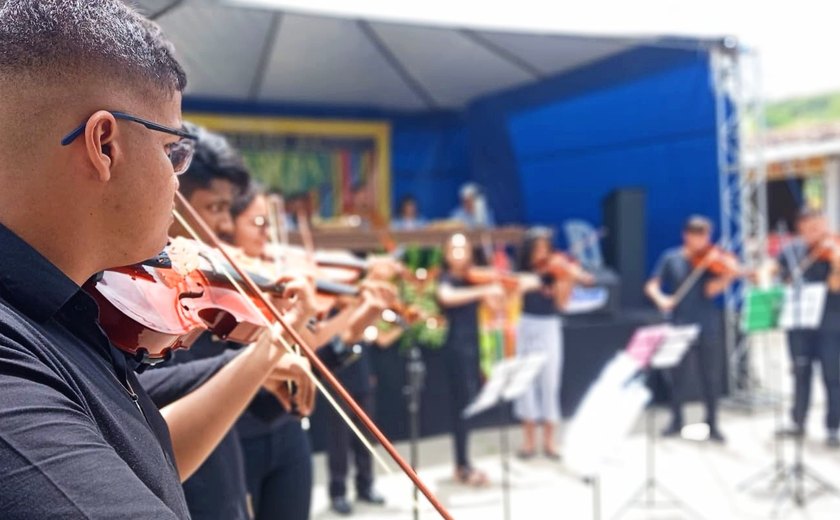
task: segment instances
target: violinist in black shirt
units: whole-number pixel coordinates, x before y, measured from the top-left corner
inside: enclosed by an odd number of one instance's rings
[[[0,508],[1,518],[189,518],[180,483],[202,463],[285,354],[267,336],[244,350],[192,392],[158,410],[133,374],[133,361],[110,344],[98,322],[98,306],[80,287],[100,271],[139,262],[156,255],[167,242],[177,178],[190,164],[194,136],[182,130],[180,104],[186,77],[159,28],[117,0],[6,0],[0,8],[0,251],[0,442],[0,466],[3,472]]]
[[[716,442],[725,442],[717,422],[717,403],[721,385],[720,380],[723,372],[722,357],[723,346],[722,335],[722,316],[714,301],[736,277],[730,273],[719,275],[704,267],[706,251],[711,251],[712,222],[703,216],[692,216],[683,224],[682,245],[664,252],[657,263],[652,276],[645,286],[645,292],[663,313],[669,316],[671,322],[675,324],[696,324],[700,326],[700,335],[678,366],[671,370],[672,381],[671,396],[672,414],[671,423],[663,433],[666,437],[679,435],[683,426],[682,406],[685,399],[685,382],[693,357],[697,358],[706,412],[706,421],[710,430],[709,439]],[[692,276],[698,276],[692,283]]]
[[[788,430],[781,432],[795,436],[804,436],[807,413],[809,407],[814,362],[819,362],[827,399],[827,410],[825,421],[827,431],[826,444],[832,448],[840,448],[840,437],[837,432],[840,427],[840,249],[837,238],[829,233],[825,216],[817,211],[806,209],[797,217],[797,237],[785,246],[779,255],[778,260],[783,281],[795,285],[802,283],[824,283],[828,288],[822,320],[816,329],[795,328],[788,331],[787,335],[794,376],[794,403],[791,413],[793,424]]]
[[[469,486],[483,486],[489,483],[487,475],[473,466],[468,450],[469,421],[462,416],[463,411],[480,390],[478,308],[482,301],[499,301],[506,294],[499,282],[473,286],[468,278],[469,269],[473,266],[472,245],[464,234],[454,234],[444,245],[445,271],[441,274],[437,291],[437,298],[447,322],[448,329],[443,351],[446,360],[448,388],[451,410],[455,460],[455,480]]]

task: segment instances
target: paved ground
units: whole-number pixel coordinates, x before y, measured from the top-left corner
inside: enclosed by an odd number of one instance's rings
[[[794,508],[789,500],[774,501],[782,487],[773,488],[764,480],[750,492],[738,491],[739,484],[764,469],[772,467],[774,459],[774,414],[770,409],[749,414],[733,410],[723,411],[722,426],[729,440],[725,446],[687,440],[656,440],[656,475],[659,481],[686,505],[686,510],[662,507],[653,510],[621,509],[645,480],[645,437],[642,423],[607,461],[601,474],[600,518],[653,519],[699,518],[720,520],[733,519],[744,520],[778,518],[803,519],[840,519],[840,496],[823,495],[811,498],[804,508]],[[474,433],[473,450],[477,465],[489,473],[493,482],[488,488],[477,490],[458,485],[452,481],[451,446],[448,436],[425,439],[421,446],[421,476],[445,504],[456,519],[496,520],[504,518],[499,432],[492,429]],[[525,462],[513,459],[511,463],[511,519],[595,519],[593,489],[567,470],[561,463],[540,459]],[[357,505],[354,517],[361,519],[412,519],[411,486],[402,474],[379,471],[377,487],[389,500],[384,509]],[[840,452],[827,450],[823,444],[821,393],[815,384],[816,401],[809,425],[810,434],[804,449],[806,464],[828,480],[840,486]],[[328,509],[325,484],[326,470],[323,454],[316,457],[316,488],[314,494],[313,519],[336,518]],[[755,362],[765,369],[764,377],[785,372],[782,345],[778,343],[768,348],[770,363],[758,358]],[[436,518],[433,509],[421,500],[421,518]],[[700,420],[702,410],[691,406],[688,419]],[[792,461],[793,445],[786,441],[784,448],[787,462]],[[512,445],[517,446],[519,432],[511,428]],[[658,422],[663,426],[666,416],[660,412]],[[407,454],[407,445],[399,445],[400,450]],[[785,378],[783,388],[787,389],[791,383]]]

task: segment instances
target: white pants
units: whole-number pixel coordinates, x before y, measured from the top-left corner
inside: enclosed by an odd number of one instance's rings
[[[518,419],[531,422],[543,422],[558,423],[560,418],[560,389],[563,353],[562,322],[559,316],[542,316],[523,314],[517,330],[517,356],[522,357],[534,354],[546,355],[547,361],[541,372],[536,378],[532,387],[514,403],[514,413]]]

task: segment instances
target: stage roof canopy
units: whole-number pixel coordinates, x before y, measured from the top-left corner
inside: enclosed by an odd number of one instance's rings
[[[496,31],[434,25],[423,26],[368,19],[309,14],[256,7],[227,0],[135,0],[135,4],[146,14],[159,22],[175,45],[189,76],[188,96],[241,102],[369,108],[400,112],[459,111],[481,96],[531,84],[639,46],[664,46],[684,48],[705,48],[722,40],[707,38],[669,38],[661,36],[616,36]]]

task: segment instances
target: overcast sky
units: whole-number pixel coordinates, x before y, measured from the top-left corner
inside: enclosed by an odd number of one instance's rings
[[[229,3],[271,4],[302,11],[318,11],[403,21],[474,26],[484,28],[592,33],[607,35],[659,34],[712,36],[735,35],[744,44],[760,51],[763,74],[763,92],[768,99],[840,90],[840,65],[836,56],[840,46],[840,2],[807,0],[785,1],[707,0],[690,2],[677,0],[587,0],[574,2],[555,0],[517,0],[510,2],[490,0],[223,0]]]

